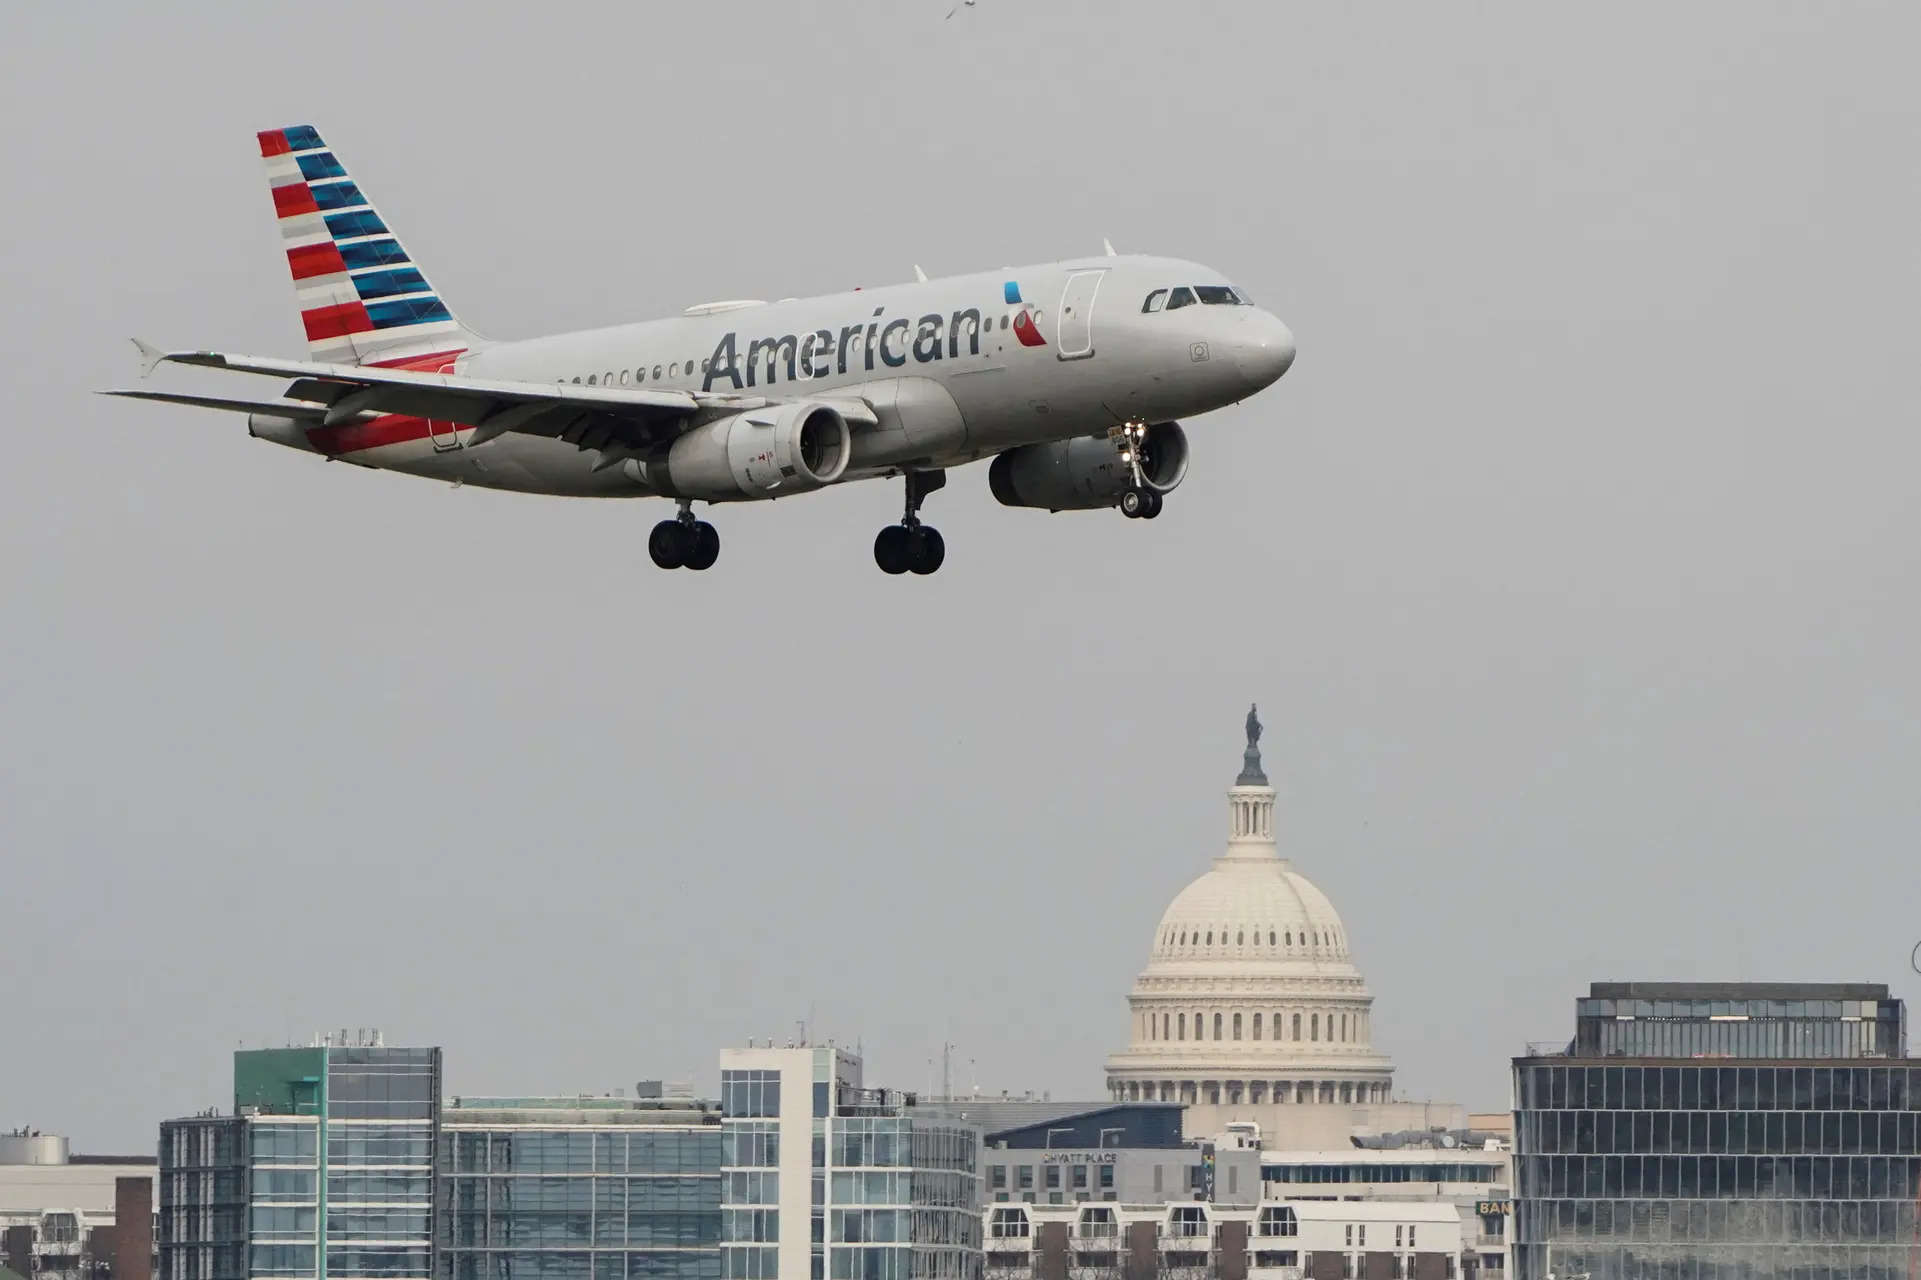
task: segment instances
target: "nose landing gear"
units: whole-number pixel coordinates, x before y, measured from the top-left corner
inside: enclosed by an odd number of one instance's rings
[[[1130,422],[1112,431],[1112,437],[1131,473],[1132,484],[1120,497],[1118,505],[1123,515],[1128,518],[1153,519],[1159,515],[1163,506],[1163,495],[1147,484],[1143,467],[1148,432],[1147,423]]]
[[[718,532],[712,524],[695,519],[691,511],[691,500],[682,499],[677,518],[658,523],[651,532],[648,542],[649,553],[655,564],[662,569],[685,568],[703,572],[716,562],[721,547]]]
[[[906,497],[904,515],[900,524],[886,527],[876,536],[874,554],[877,565],[885,574],[896,575],[907,572],[924,575],[936,572],[945,560],[944,540],[936,529],[921,523],[917,512],[926,497],[946,484],[945,470],[909,471],[905,475]]]

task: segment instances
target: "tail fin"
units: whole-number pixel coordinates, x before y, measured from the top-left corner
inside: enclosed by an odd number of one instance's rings
[[[333,363],[377,365],[428,364],[434,356],[453,357],[479,343],[478,337],[458,322],[313,127],[302,125],[257,134],[313,360]]]

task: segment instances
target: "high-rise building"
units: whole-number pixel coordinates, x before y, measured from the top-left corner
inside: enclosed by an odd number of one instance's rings
[[[160,1280],[428,1280],[431,1274],[434,1145],[440,1099],[441,1061],[439,1049],[385,1047],[376,1036],[341,1034],[309,1047],[236,1052],[234,1071],[234,1112],[164,1121],[160,1136]]]
[[[722,1264],[727,1280],[979,1280],[982,1268],[978,1126],[939,1114],[915,1112],[913,1094],[863,1088],[860,1058],[831,1046],[723,1050],[721,1058],[723,1121],[722,1159]]]
[[[1516,1193],[1513,1256],[1518,1280],[1668,1280],[1825,1280],[1829,1277],[1894,1280],[1912,1275],[1921,1174],[1921,1064],[1906,1057],[1904,1006],[1879,984],[1595,983],[1577,1005],[1576,1033],[1564,1050],[1514,1059]]]
[[[437,1274],[446,1280],[710,1280],[719,1279],[721,1130],[718,1104],[686,1098],[488,1098],[458,1097],[442,1111]]]

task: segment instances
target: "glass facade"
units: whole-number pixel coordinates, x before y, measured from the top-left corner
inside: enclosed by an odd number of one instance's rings
[[[1686,1058],[1706,1056],[1787,1059],[1905,1057],[1904,1003],[1886,997],[1886,989],[1862,986],[1801,987],[1776,990],[1773,995],[1693,997],[1681,993],[1699,989],[1667,984],[1597,984],[1596,991],[1619,992],[1577,1000],[1577,1033],[1573,1052],[1580,1057],[1628,1056]]]
[[[642,1109],[580,1113],[566,1126],[555,1124],[551,1106],[545,1127],[536,1112],[520,1118],[501,1113],[462,1115],[458,1107],[448,1110],[441,1142],[441,1227],[438,1268],[440,1280],[640,1280],[653,1277],[715,1280],[719,1277],[721,1131],[715,1126],[656,1123]]]
[[[170,1121],[161,1126],[161,1280],[427,1280],[431,1273],[433,1153],[440,1085],[439,1049],[322,1045],[301,1049],[246,1051],[235,1054],[235,1115]],[[217,1167],[192,1162],[218,1160]]]
[[[1906,1280],[1917,1241],[1917,1201],[1921,1186],[1921,1064],[1879,1056],[1899,1042],[1902,1011],[1847,1009],[1832,1014],[1836,1034],[1807,1026],[1805,1009],[1755,1016],[1744,1025],[1718,1006],[1773,999],[1766,989],[1731,987],[1702,1009],[1647,1014],[1661,1027],[1651,1037],[1690,1036],[1689,1028],[1745,1027],[1752,1035],[1735,1043],[1764,1049],[1786,1033],[1811,1044],[1855,1045],[1855,1058],[1526,1058],[1516,1060],[1514,1264],[1520,1280],[1581,1275],[1594,1280],[1840,1280]],[[1598,1011],[1596,997],[1581,1001],[1580,1016],[1624,1027],[1643,1016]]]
[[[246,1122],[238,1117],[196,1117],[164,1122],[160,1128],[156,1238],[160,1264],[154,1280],[244,1280],[248,1273],[249,1171],[246,1164]]]
[[[861,1088],[859,1059],[831,1047],[731,1051],[723,1057],[722,1097],[728,1108],[723,1126],[722,1273],[725,1280],[978,1280],[982,1267],[979,1174],[980,1131],[962,1121],[913,1112],[908,1096]]]

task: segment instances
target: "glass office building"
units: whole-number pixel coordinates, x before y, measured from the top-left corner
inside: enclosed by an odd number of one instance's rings
[[[235,1115],[193,1117],[162,1123],[160,1144],[161,1200],[159,1247],[162,1280],[425,1280],[431,1275],[433,1150],[440,1091],[439,1049],[386,1047],[367,1036],[343,1036],[306,1048],[237,1052],[234,1070]]]
[[[719,1280],[721,1133],[717,1106],[688,1099],[556,1098],[457,1098],[443,1113],[440,1153],[440,1230],[437,1268],[442,1280]]]
[[[1735,1280],[1907,1280],[1917,1241],[1917,1199],[1921,1189],[1921,1063],[1906,1057],[1904,1009],[1882,986],[1862,984],[1596,984],[1577,1007],[1577,1034],[1563,1051],[1514,1060],[1516,1188],[1513,1256],[1518,1280]]]
[[[982,1271],[978,1127],[939,1114],[915,1113],[913,1095],[862,1088],[860,1059],[833,1046],[727,1050],[722,1055],[723,1148],[722,1257],[725,1280],[978,1280]]]

